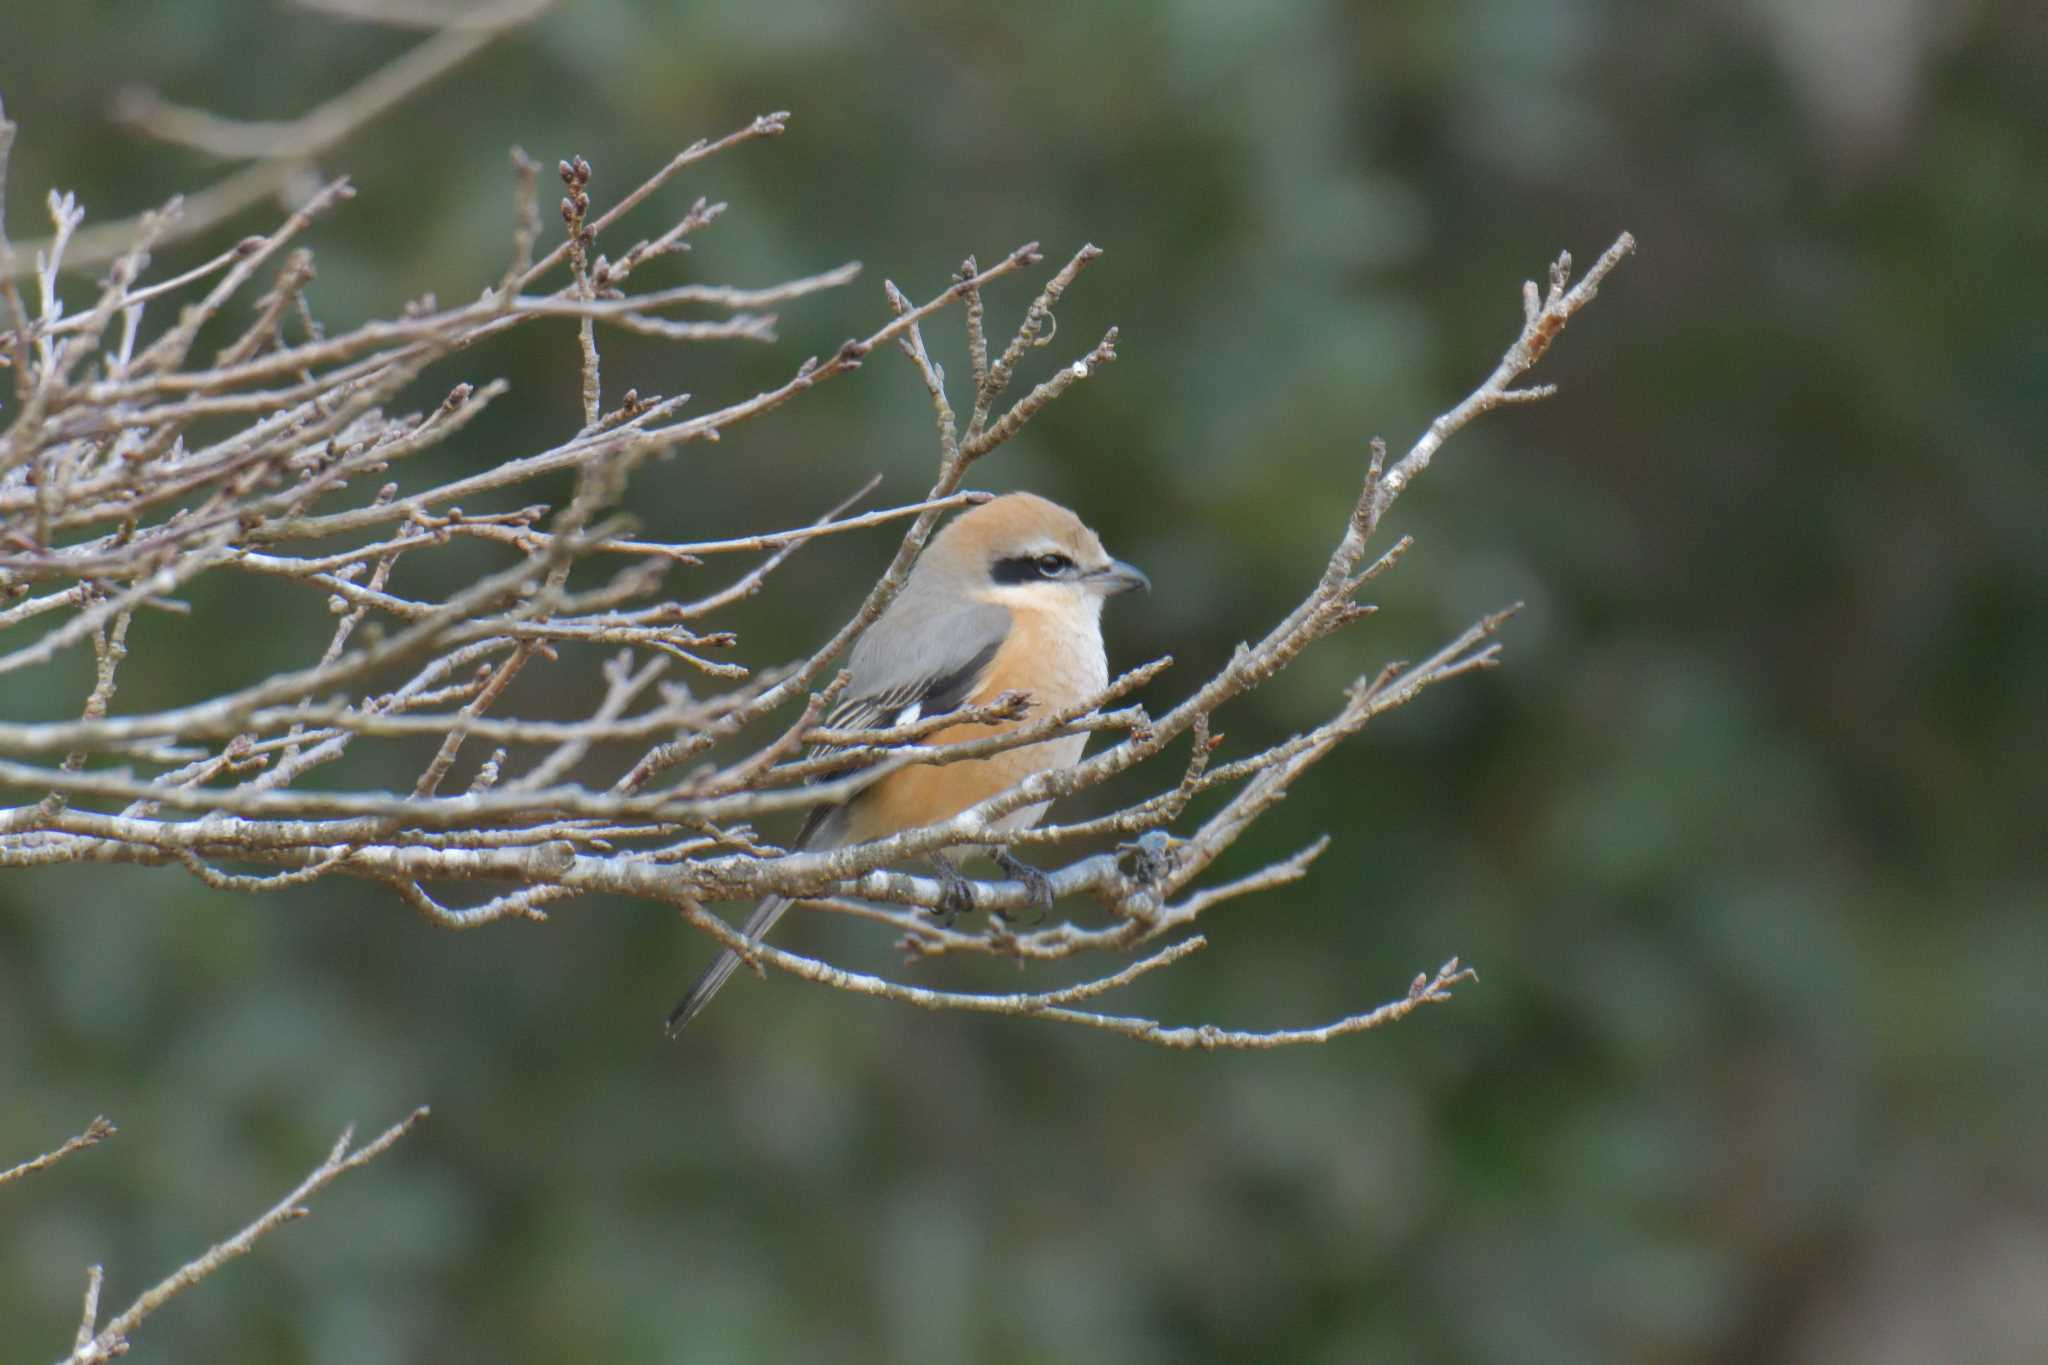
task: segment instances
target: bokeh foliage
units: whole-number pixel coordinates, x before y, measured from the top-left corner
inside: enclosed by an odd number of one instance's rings
[[[1106,247],[1064,311],[1062,343],[1122,327],[1121,362],[1050,411],[975,479],[1068,500],[1160,588],[1111,612],[1114,661],[1173,651],[1194,679],[1298,596],[1347,507],[1370,433],[1401,443],[1489,368],[1519,318],[1515,286],[1562,246],[1588,256],[1627,226],[1643,247],[1544,365],[1563,395],[1462,435],[1394,520],[1420,544],[1377,594],[1384,611],[1218,724],[1243,741],[1312,722],[1351,675],[1425,650],[1484,610],[1525,598],[1504,669],[1427,697],[1318,770],[1237,856],[1246,866],[1330,829],[1338,840],[1308,882],[1221,913],[1210,951],[1130,992],[1132,1010],[1257,1027],[1318,1020],[1386,997],[1454,951],[1479,965],[1482,985],[1395,1030],[1300,1055],[1180,1056],[1011,1020],[925,1016],[777,982],[741,984],[676,1048],[654,1026],[707,947],[648,908],[596,903],[458,938],[431,929],[374,887],[324,885],[252,905],[159,870],[64,868],[0,881],[0,1163],[31,1154],[106,1111],[123,1135],[7,1196],[0,1217],[0,1358],[54,1355],[93,1259],[119,1302],[278,1196],[351,1118],[376,1127],[431,1101],[430,1126],[146,1332],[160,1357],[355,1362],[450,1360],[2034,1360],[2047,1347],[2043,950],[2048,524],[2048,270],[2048,27],[2022,7],[1831,3],[1147,3],[997,8],[955,0],[570,3],[328,158],[362,193],[317,232],[316,307],[334,324],[495,279],[509,242],[508,146],[591,159],[600,205],[689,141],[789,107],[790,134],[718,162],[670,193],[732,201],[688,262],[688,277],[749,285],[861,258],[858,286],[785,310],[782,345],[759,354],[611,342],[608,388],[738,395],[880,319],[883,276],[925,295],[969,252]],[[230,0],[7,7],[0,90],[18,123],[8,229],[32,237],[44,188],[74,187],[98,218],[140,210],[217,169],[109,127],[110,92],[133,80],[240,117],[288,117],[390,58],[411,38]],[[932,465],[927,406],[909,366],[878,355],[863,374],[642,475],[635,502],[664,537],[795,524],[878,470],[908,499]],[[568,326],[450,364],[433,383],[508,373],[517,388],[450,456],[483,464],[578,423]],[[812,546],[736,622],[759,659],[795,653],[838,620],[891,544],[884,533]],[[136,700],[198,691],[227,650],[306,657],[308,640],[190,632],[185,677],[125,677]],[[803,923],[790,938],[878,968],[888,945],[855,925]],[[990,299],[1005,322],[1029,299],[1021,285]],[[955,323],[933,335],[961,373]]]

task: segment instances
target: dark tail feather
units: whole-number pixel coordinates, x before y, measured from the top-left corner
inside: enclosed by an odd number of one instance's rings
[[[666,1031],[671,1038],[676,1037],[710,1002],[742,963],[741,955],[730,949],[723,949],[666,1018]],[[782,897],[770,895],[760,902],[746,921],[742,931],[749,940],[759,943],[792,902]]]

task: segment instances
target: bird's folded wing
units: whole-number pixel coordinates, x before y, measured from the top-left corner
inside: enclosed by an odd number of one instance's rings
[[[1003,607],[962,601],[950,609],[924,614],[916,632],[899,631],[888,616],[863,638],[850,657],[848,694],[824,719],[825,728],[839,730],[884,729],[956,710],[975,694],[1008,633],[1011,615]],[[839,846],[845,835],[843,804],[812,808],[791,848],[816,849]],[[811,757],[832,754],[845,746],[817,745],[810,748]]]
[[[1010,629],[1010,612],[999,606],[965,601],[952,609],[931,614],[915,631],[895,630],[875,642],[875,632],[864,638],[851,659],[847,697],[826,717],[825,726],[834,729],[873,729],[894,727],[956,710],[977,692]]]

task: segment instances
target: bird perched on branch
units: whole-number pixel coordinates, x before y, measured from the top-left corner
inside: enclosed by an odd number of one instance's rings
[[[1014,492],[963,513],[938,533],[915,564],[898,596],[856,644],[849,658],[846,698],[826,719],[829,729],[888,728],[987,703],[1005,692],[1023,691],[1042,712],[1086,701],[1107,687],[1108,673],[1099,619],[1106,598],[1150,583],[1140,570],[1108,556],[1096,534],[1070,511],[1037,495]],[[842,803],[814,807],[792,847],[799,850],[825,851],[945,820],[1041,771],[1070,765],[1079,759],[1087,737],[1076,733],[977,760],[908,766],[889,771]],[[668,1017],[669,1033],[676,1034],[707,1005],[740,964],[739,954],[724,949]],[[747,938],[759,943],[792,902],[772,894],[760,902],[743,926]],[[990,852],[1006,873],[1030,881],[1049,902],[1050,886],[1043,874],[998,847]],[[1005,725],[964,724],[934,733],[928,742],[947,744],[998,733]],[[993,823],[997,830],[1028,829],[1041,819],[1045,804],[1024,807]],[[942,876],[953,887],[964,883],[952,853],[935,856]]]

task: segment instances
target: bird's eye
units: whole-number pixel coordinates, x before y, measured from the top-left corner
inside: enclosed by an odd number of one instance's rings
[[[1047,553],[1037,557],[1036,566],[1041,576],[1047,578],[1055,578],[1073,565],[1073,561],[1066,555],[1059,553]]]

